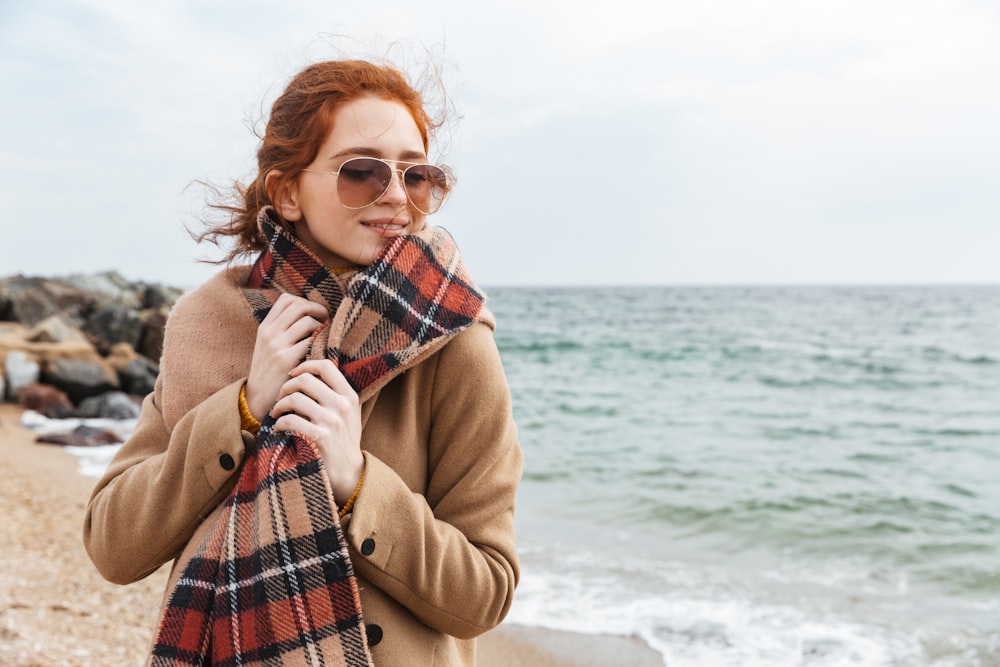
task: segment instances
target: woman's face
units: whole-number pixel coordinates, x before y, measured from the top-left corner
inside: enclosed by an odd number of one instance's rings
[[[392,238],[422,229],[425,216],[411,205],[401,184],[399,174],[394,174],[387,191],[373,203],[360,209],[344,207],[338,196],[337,175],[304,170],[290,190],[277,202],[285,220],[293,223],[297,237],[330,268],[372,264],[384,245]],[[426,162],[427,158],[419,129],[406,107],[397,102],[373,97],[364,97],[345,104],[334,114],[332,129],[308,169],[324,172],[338,171],[346,160],[356,157],[377,157],[392,162]]]

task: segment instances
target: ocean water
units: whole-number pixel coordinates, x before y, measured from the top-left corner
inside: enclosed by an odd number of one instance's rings
[[[638,635],[661,654],[669,667],[875,666],[1000,667],[1000,286],[977,287],[489,288],[489,305],[499,321],[496,336],[512,391],[527,466],[517,501],[522,577],[509,622],[582,632]],[[115,447],[80,451],[84,474],[100,475]]]
[[[512,622],[582,632],[638,635],[663,655],[665,666],[1000,666],[1000,286],[939,287],[847,287],[488,289],[527,462],[517,506],[523,577],[510,618]]]

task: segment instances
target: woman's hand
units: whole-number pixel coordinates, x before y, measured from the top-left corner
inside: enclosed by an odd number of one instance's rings
[[[276,401],[279,389],[289,378],[290,371],[297,366],[307,353],[311,336],[330,315],[322,305],[286,293],[281,294],[258,329],[245,392],[246,401],[252,415],[259,421]]]
[[[325,359],[303,362],[290,371],[290,377],[281,387],[271,415],[275,417],[274,431],[295,432],[316,443],[325,462],[336,502],[341,507],[354,492],[365,466],[360,446],[361,434],[361,407],[358,395],[332,361]]]

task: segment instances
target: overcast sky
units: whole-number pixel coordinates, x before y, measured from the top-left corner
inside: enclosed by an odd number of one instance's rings
[[[447,89],[460,116],[438,157],[456,169],[460,185],[435,220],[453,232],[473,274],[482,285],[570,284],[1000,283],[1000,4],[992,0],[732,0],[428,2],[351,2],[344,0],[3,0],[0,4],[0,274],[58,275],[116,269],[128,278],[190,287],[217,270],[194,262],[213,250],[195,245],[183,230],[203,211],[205,191],[188,185],[200,179],[223,185],[251,175],[256,140],[249,128],[292,75],[310,62],[340,55],[393,54],[407,66],[429,49],[443,66]]]

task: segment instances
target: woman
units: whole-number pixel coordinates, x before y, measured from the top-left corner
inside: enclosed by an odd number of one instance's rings
[[[134,582],[174,559],[163,615],[154,643],[152,664],[279,664],[474,665],[475,637],[497,625],[508,612],[518,577],[513,520],[514,498],[523,465],[508,390],[492,334],[493,322],[446,232],[425,225],[449,192],[448,171],[426,163],[432,123],[417,93],[395,69],[354,60],[317,63],[298,73],[274,104],[258,154],[258,172],[227,224],[208,230],[207,238],[236,237],[231,256],[257,254],[254,266],[232,266],[176,302],[166,328],[160,376],[134,431],[94,490],[83,529],[87,550],[102,575],[116,583]]]

